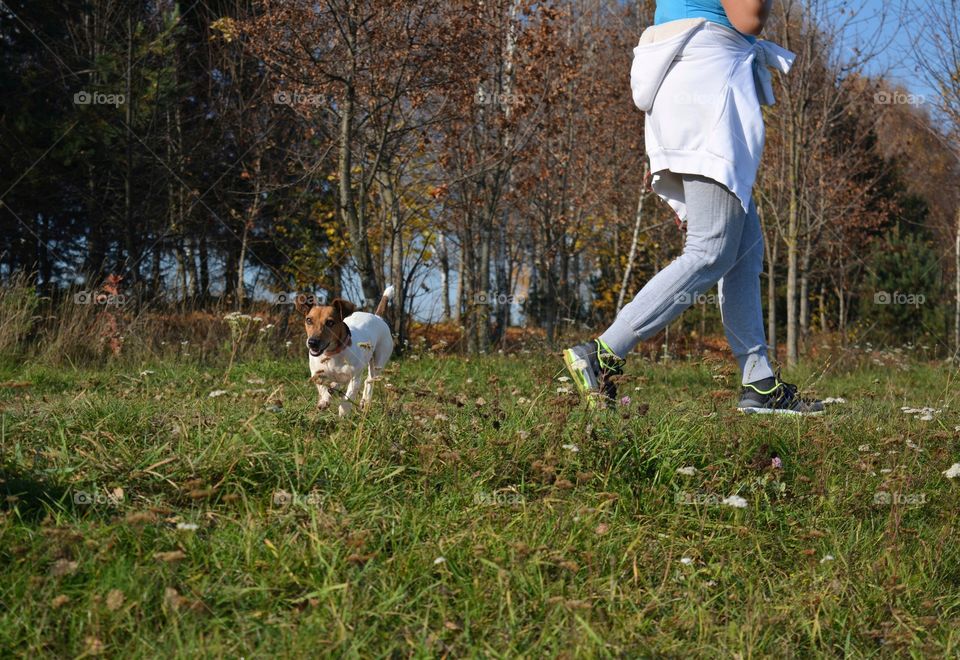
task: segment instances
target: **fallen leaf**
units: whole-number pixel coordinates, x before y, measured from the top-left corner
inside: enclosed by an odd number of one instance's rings
[[[108,592],[106,599],[106,603],[108,610],[115,611],[123,605],[125,598],[124,593],[118,589],[113,589]]]
[[[163,562],[170,563],[182,560],[186,558],[186,554],[180,550],[173,550],[175,551],[163,552],[159,552],[155,554],[155,558]]]
[[[78,562],[64,559],[60,559],[53,563],[50,572],[52,576],[59,577],[71,574],[77,570],[78,566]]]
[[[136,525],[155,522],[157,517],[153,512],[131,512],[126,515],[125,520],[128,524],[134,524]]]

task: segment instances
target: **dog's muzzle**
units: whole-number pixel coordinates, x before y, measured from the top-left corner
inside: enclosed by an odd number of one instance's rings
[[[310,354],[315,357],[319,357],[324,352],[328,346],[330,342],[323,342],[320,338],[312,337],[307,340],[307,344]]]

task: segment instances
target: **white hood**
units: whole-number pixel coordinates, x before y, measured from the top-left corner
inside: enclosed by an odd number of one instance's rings
[[[658,90],[672,63],[695,31],[701,27],[707,20],[701,18],[673,21],[665,24],[651,26],[644,30],[637,47],[633,49],[634,56],[631,71],[631,84],[633,100],[636,106],[644,112],[650,112]]]
[[[764,129],[760,106],[775,103],[769,66],[788,73],[796,56],[767,40],[751,41],[733,29],[700,18],[680,20],[646,28],[634,53],[630,74],[633,102],[647,114],[645,141],[653,175],[653,189],[685,220],[686,211],[679,174],[697,174],[718,181],[738,196],[746,212],[751,202],[751,193],[762,153]]]

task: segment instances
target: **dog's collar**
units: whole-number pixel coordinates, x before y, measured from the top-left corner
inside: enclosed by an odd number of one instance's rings
[[[334,351],[324,351],[323,356],[326,357],[331,357],[337,355],[351,345],[352,341],[352,334],[350,330],[349,326],[345,326],[347,330],[347,337],[345,341]]]

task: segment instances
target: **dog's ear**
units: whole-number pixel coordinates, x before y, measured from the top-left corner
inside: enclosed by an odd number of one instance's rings
[[[315,297],[311,294],[297,294],[295,302],[295,309],[304,316],[306,316],[315,304]]]
[[[353,313],[356,309],[355,305],[349,301],[340,298],[336,298],[330,303],[339,316],[341,320]]]

